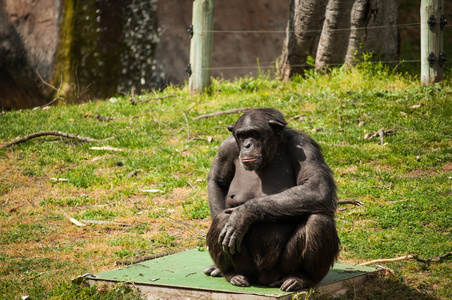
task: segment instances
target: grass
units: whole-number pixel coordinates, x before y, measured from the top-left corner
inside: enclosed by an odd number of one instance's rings
[[[451,71],[447,70],[443,86],[421,87],[416,76],[378,64],[365,64],[352,69],[337,68],[326,74],[308,73],[289,82],[280,82],[264,74],[256,78],[241,78],[234,81],[214,80],[207,92],[201,95],[189,95],[186,87],[169,87],[161,94],[147,93],[141,99],[174,94],[178,96],[131,106],[128,96],[40,110],[13,111],[0,114],[0,143],[41,130],[57,130],[100,139],[116,137],[108,142],[86,143],[58,137],[40,137],[0,151],[0,298],[15,299],[28,295],[36,299],[135,299],[140,296],[136,292],[119,287],[113,290],[80,287],[71,283],[70,279],[84,273],[95,273],[115,268],[113,261],[186,248],[203,247],[210,220],[208,207],[206,177],[212,160],[222,140],[228,136],[226,125],[234,123],[239,115],[225,115],[194,121],[194,117],[210,112],[242,107],[275,107],[285,113],[291,127],[307,132],[322,145],[327,162],[334,171],[341,199],[353,198],[364,202],[364,207],[349,207],[337,213],[337,223],[342,243],[340,261],[354,264],[380,258],[390,258],[415,253],[424,258],[442,255],[452,250],[452,134]],[[413,260],[384,264],[395,272],[375,278],[365,285],[352,287],[343,299],[450,299],[452,295],[452,267],[450,259],[439,263],[423,264]],[[364,135],[382,128],[393,130],[384,139],[384,145],[379,144],[379,138],[365,139]],[[65,213],[79,220],[98,220],[112,222],[78,227],[65,218]],[[94,150],[90,148],[108,145],[125,151]],[[108,122],[98,121],[96,114],[117,118]]]

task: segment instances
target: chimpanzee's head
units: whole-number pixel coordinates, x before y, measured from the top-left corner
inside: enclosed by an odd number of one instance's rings
[[[228,130],[232,132],[238,145],[240,151],[239,158],[242,166],[248,171],[257,170],[265,166],[276,154],[280,140],[282,131],[287,124],[281,112],[271,108],[260,108],[251,110],[242,115],[234,125],[228,125]]]

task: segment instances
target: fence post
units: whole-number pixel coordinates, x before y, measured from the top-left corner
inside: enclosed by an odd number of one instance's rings
[[[193,33],[190,46],[190,64],[191,74],[189,78],[189,94],[202,93],[205,88],[210,85],[210,74],[213,38],[214,11],[215,9],[215,0],[193,0]]]
[[[443,80],[443,64],[446,59],[443,50],[443,29],[446,23],[447,23],[444,17],[444,0],[421,0],[421,6],[420,10],[421,20],[421,83],[425,85],[429,85]]]

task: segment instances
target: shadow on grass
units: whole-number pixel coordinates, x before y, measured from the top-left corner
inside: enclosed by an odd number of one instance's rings
[[[334,298],[331,296],[320,297],[315,299],[381,299],[390,300],[419,299],[430,300],[445,299],[445,297],[436,297],[432,295],[433,291],[432,287],[420,287],[419,289],[415,289],[402,282],[402,280],[396,276],[388,275],[389,276],[377,275],[368,279],[367,282],[361,285],[349,285],[346,294],[340,296],[336,295]]]

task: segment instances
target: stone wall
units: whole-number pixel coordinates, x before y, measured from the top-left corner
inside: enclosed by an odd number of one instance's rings
[[[255,32],[241,33],[214,33],[212,61],[212,76],[228,79],[247,75],[251,73],[257,74],[258,59],[261,66],[275,65],[275,61],[281,53],[282,49],[289,10],[290,0],[274,1],[251,1],[230,0],[226,1],[216,1],[214,31],[260,31],[260,33]],[[157,16],[159,31],[159,43],[157,47],[155,59],[169,81],[179,85],[188,79],[185,69],[189,62],[190,38],[186,30],[192,24],[192,0],[158,0],[157,5]],[[280,31],[275,33],[269,33],[269,31]]]

